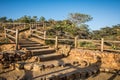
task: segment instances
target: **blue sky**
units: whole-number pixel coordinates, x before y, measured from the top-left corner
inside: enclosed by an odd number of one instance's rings
[[[48,19],[52,18],[56,20],[60,20],[67,19],[69,13],[75,13],[75,12],[88,14],[92,16],[93,18],[93,20],[89,22],[85,23],[88,24],[90,29],[92,30],[96,30],[106,26],[110,26],[111,27],[113,25],[120,24],[120,0],[0,0],[0,17],[5,16],[9,18],[15,19],[20,18],[20,17],[25,15],[32,16],[39,16],[37,17],[43,16],[47,19]]]

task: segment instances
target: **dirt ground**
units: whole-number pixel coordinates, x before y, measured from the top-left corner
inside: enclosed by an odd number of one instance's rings
[[[104,65],[108,65],[103,61],[107,61],[107,63],[110,58],[112,59],[114,56],[116,59],[116,55],[112,56],[112,54],[109,54],[109,56],[105,57],[106,53],[107,54],[106,52],[104,56],[104,53],[101,53],[97,51],[96,53],[96,51],[82,50],[75,50],[73,49],[70,53],[69,57],[67,57],[59,59],[46,61],[40,62],[35,61],[35,57],[32,57],[31,59],[24,61],[26,64],[26,68],[24,65],[25,69],[23,70],[19,70],[18,68],[14,69],[13,68],[5,69],[4,70],[0,68],[0,80],[7,80],[5,79],[10,80],[41,80],[42,77],[46,77],[45,78],[49,77],[53,75],[57,75],[61,74],[63,75],[70,74],[74,72],[81,71],[79,72],[89,71],[89,70],[91,71],[95,69],[94,65],[98,65],[97,68],[100,69],[101,65],[106,64]],[[95,73],[95,74],[88,77],[84,79],[73,79],[76,80],[120,80],[120,75],[113,73],[115,74],[109,73],[105,73],[101,72],[99,73]],[[48,65],[53,64],[56,66],[52,68],[46,68],[46,69],[41,71],[39,67],[39,65],[44,65],[42,64]],[[100,63],[100,66],[97,62],[96,64],[96,59],[95,59],[96,57],[94,56],[99,55],[102,59],[102,63]],[[64,66],[59,66],[59,67],[55,65],[62,64],[64,63],[71,63],[72,65],[63,67]],[[88,64],[90,65],[84,66],[86,65],[81,62],[84,60],[92,63]],[[111,65],[110,63],[108,64],[110,65],[106,67],[112,66],[119,69],[119,66],[117,65]],[[79,61],[80,65],[73,65],[73,63],[75,61]],[[97,54],[96,55],[94,54],[93,53],[93,52]],[[119,57],[118,54],[117,57]],[[117,61],[119,60],[114,60]],[[111,61],[109,61],[111,62],[113,62]]]
[[[27,70],[29,71],[25,70],[27,71],[22,70],[18,71],[20,70],[13,70],[15,71],[11,71],[6,73],[0,74],[0,78],[1,77],[0,79],[0,80],[4,80],[5,79],[1,79],[2,78],[7,78],[7,80],[40,80],[40,78],[39,77],[42,72],[36,71],[32,72],[34,71],[31,71]],[[86,79],[83,80],[120,80],[120,75],[108,73],[99,73],[99,74],[92,76]],[[82,79],[77,79],[80,80]]]
[[[49,77],[51,75],[55,75],[67,73],[71,73],[71,72],[79,70],[79,67],[81,71],[83,69],[87,69],[88,68],[84,67],[73,65],[75,66],[68,67],[70,66],[64,67],[55,67],[50,69],[46,69],[42,71],[38,70],[36,66],[34,69],[30,70],[19,70],[17,69],[13,70],[12,68],[4,70],[4,72],[0,73],[0,80],[5,80],[1,78],[6,78],[8,80],[40,80],[42,76],[43,77]],[[75,79],[78,80],[120,80],[120,75],[109,73],[105,73],[101,72],[101,73],[96,74],[84,79]],[[52,64],[63,63],[71,62],[73,61],[69,58],[64,58],[60,60],[58,60],[50,61],[38,63],[38,62],[31,63],[33,62],[31,62],[32,60],[29,61],[28,65],[31,64],[29,65],[33,64],[35,65],[36,64],[44,64],[48,65],[52,63]]]

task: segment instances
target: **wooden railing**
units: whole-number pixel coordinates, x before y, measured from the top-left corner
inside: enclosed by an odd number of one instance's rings
[[[94,49],[99,49],[101,51],[107,51],[105,50],[110,51],[115,51],[120,52],[119,48],[118,50],[113,49],[109,49],[105,48],[105,42],[112,43],[120,43],[120,41],[116,41],[104,40],[103,38],[100,40],[92,40],[82,39],[78,39],[78,37],[77,36],[72,39],[64,39],[66,38],[62,39],[57,36],[53,38],[51,38],[46,35],[46,31],[40,31],[36,29],[38,28],[34,28],[34,29],[30,27],[30,32],[32,36],[34,36],[43,40],[51,40],[55,41],[55,48],[58,49],[58,45],[60,45],[57,43],[62,42],[72,42],[74,44],[74,48],[81,48],[79,45],[79,43],[83,41],[86,42],[99,43],[99,48],[91,48]],[[18,29],[14,30],[9,29],[5,29],[5,37],[8,37],[14,39],[16,44],[16,51],[18,49],[19,37],[19,35],[20,31]],[[12,34],[13,35],[10,34],[11,32]]]
[[[66,42],[70,42],[68,41],[73,42],[74,46],[74,48],[81,48],[77,45],[79,45],[79,42],[85,41],[86,42],[99,43],[100,48],[92,48],[90,49],[96,50],[100,50],[101,52],[106,51],[120,52],[120,50],[109,49],[105,48],[105,43],[104,45],[105,42],[112,43],[120,43],[120,41],[116,41],[104,40],[104,38],[101,38],[101,40],[92,40],[82,39],[78,39],[77,35],[74,39],[61,39],[57,37],[59,36],[54,37],[56,38],[47,38],[46,36],[45,40],[54,40],[55,42],[55,48],[58,49],[58,45],[60,44],[57,44],[61,41]]]
[[[77,35],[76,37],[73,38],[75,39],[64,39],[66,38],[62,39],[57,36],[53,38],[49,38],[46,34],[46,31],[41,31],[37,30],[37,28],[34,29],[30,28],[31,35],[41,39],[44,40],[51,40],[55,41],[55,48],[58,49],[58,43],[61,42],[73,42],[74,46],[74,48],[82,48],[84,47],[79,47],[79,43],[84,41],[85,42],[99,43],[100,47],[98,48],[91,48],[93,49],[102,51],[100,52],[107,51],[115,51],[120,52],[120,50],[109,49],[105,49],[104,46],[105,41],[106,42],[113,43],[120,43],[120,41],[116,41],[104,40],[103,38],[100,40],[94,40],[82,39],[78,39]]]
[[[32,28],[31,26],[30,29],[30,35],[33,36],[34,36],[43,40],[47,39],[46,38],[46,31],[42,32],[43,31],[38,31],[37,28],[33,29]]]
[[[7,38],[7,37],[15,41],[16,45],[16,50],[18,50],[18,46],[19,38],[19,30],[18,29],[14,30],[9,29],[5,28],[4,27],[5,33],[5,38]],[[12,34],[13,35],[10,34],[11,32]]]

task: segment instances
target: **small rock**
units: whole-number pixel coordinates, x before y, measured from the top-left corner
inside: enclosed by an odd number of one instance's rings
[[[33,69],[33,64],[25,64],[24,67],[24,69],[29,70]]]

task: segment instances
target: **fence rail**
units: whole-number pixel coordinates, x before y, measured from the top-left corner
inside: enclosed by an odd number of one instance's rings
[[[37,37],[44,40],[46,39],[46,31],[42,32],[43,31],[38,31],[36,27],[36,29],[32,29],[32,27],[30,27],[30,35],[33,36]],[[40,33],[42,35],[39,35]],[[39,34],[37,34],[38,32]],[[35,32],[35,33],[34,34],[34,32]]]
[[[103,38],[100,40],[94,40],[80,39],[76,36],[74,39],[64,39],[66,38],[62,39],[57,36],[53,38],[49,38],[46,34],[46,31],[40,31],[36,29],[38,28],[34,29],[33,30],[30,26],[30,35],[37,37],[43,40],[54,40],[55,42],[55,48],[58,49],[58,45],[60,45],[58,43],[62,41],[65,42],[73,42],[75,48],[82,48],[84,47],[79,47],[79,43],[82,42],[90,42],[99,44],[99,48],[95,47],[94,49],[97,50],[105,51],[109,51],[120,52],[120,50],[108,49],[105,48],[105,42],[112,43],[117,43],[115,44],[120,43],[120,41],[116,41],[104,40]],[[19,37],[19,33],[20,31],[18,29],[14,30],[9,29],[5,29],[5,37],[8,37],[14,39],[16,44],[16,51],[18,49]],[[14,33],[15,33],[14,36],[8,33],[11,33],[9,32]],[[92,49],[94,48],[90,48],[91,49]]]
[[[8,38],[11,38],[15,40],[15,43],[16,43],[16,50],[18,50],[18,41],[19,41],[19,37],[18,36],[19,36],[19,30],[17,29],[16,30],[11,30],[11,29],[4,28],[5,31],[5,38],[9,37]],[[12,32],[12,33],[15,33],[15,35],[14,34],[12,35],[7,32]],[[13,35],[14,35],[14,36]]]
[[[105,48],[105,42],[114,43],[120,43],[120,41],[116,41],[104,40],[103,38],[100,40],[92,40],[82,39],[78,39],[78,37],[76,37],[73,39],[61,39],[57,37],[59,36],[54,37],[56,38],[47,38],[44,40],[54,40],[55,42],[55,46],[56,50],[57,48],[59,44],[58,45],[59,41],[61,41],[65,42],[72,41],[74,43],[74,47],[77,48],[85,49],[96,50],[100,50],[101,52],[106,51],[108,51],[113,52],[111,51],[116,52],[120,52],[120,50],[108,49]],[[79,43],[78,45],[79,42],[87,42],[98,43],[100,47],[99,48],[95,47],[96,48],[90,48],[78,47]]]
[[[11,34],[7,34],[5,35],[15,40],[16,38],[10,35]]]

